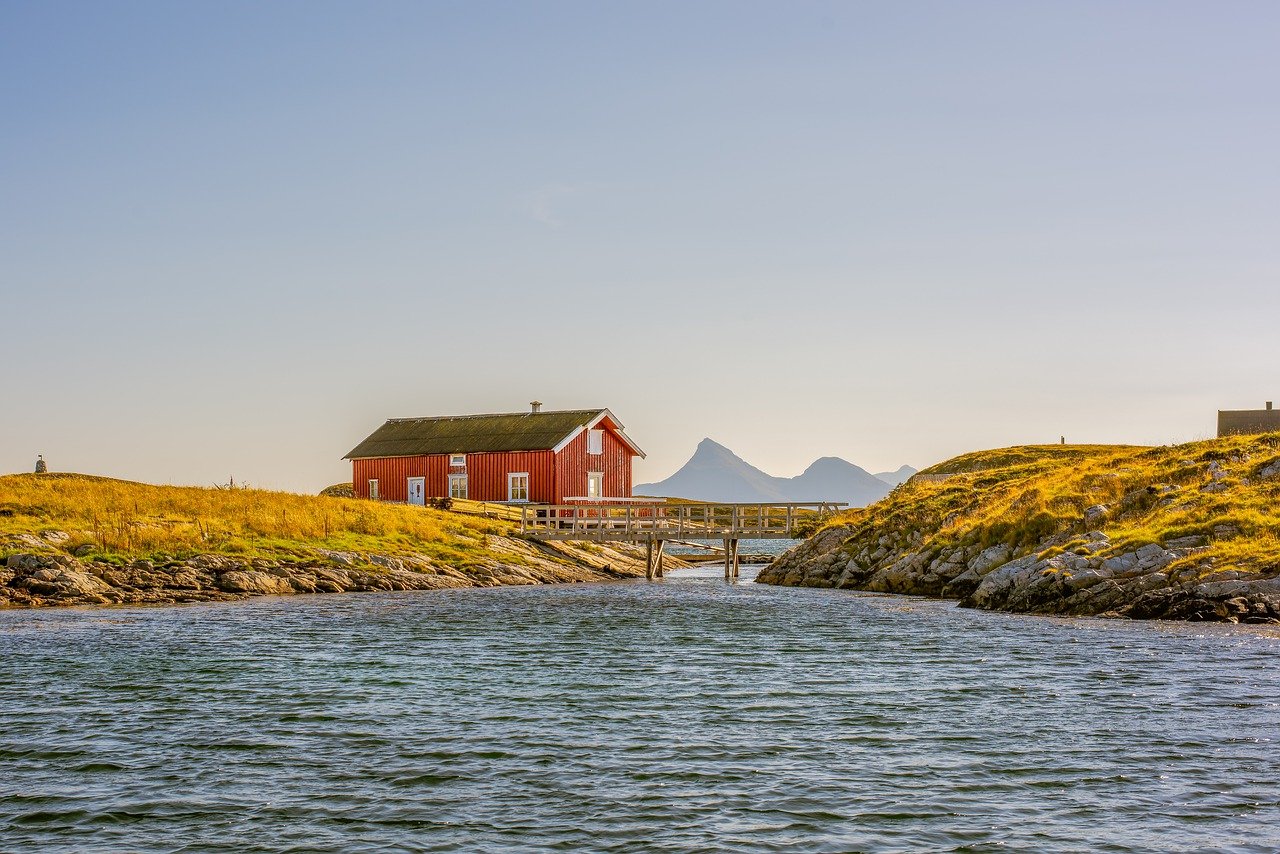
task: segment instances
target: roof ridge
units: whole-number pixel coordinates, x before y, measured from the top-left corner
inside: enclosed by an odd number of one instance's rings
[[[561,415],[575,413],[599,413],[605,411],[607,407],[591,408],[564,410],[547,410],[536,412],[529,411],[440,416],[409,417],[391,418],[387,419],[387,423],[394,423],[414,421],[436,421],[502,417],[514,417],[540,415]]]

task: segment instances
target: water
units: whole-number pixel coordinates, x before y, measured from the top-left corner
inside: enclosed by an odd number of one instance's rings
[[[744,539],[739,541],[739,553],[743,555],[779,555],[801,542],[793,539]],[[669,543],[664,548],[666,553],[676,555],[691,554],[707,554],[707,550]],[[689,539],[687,542],[706,544],[718,548],[722,547],[722,540]]]
[[[0,851],[469,851],[546,850],[678,851],[1021,850],[1275,850],[1280,847],[1280,633],[1262,628],[1045,619],[963,611],[948,603],[841,592],[723,584],[717,567],[679,573],[662,583],[299,597],[162,609],[96,609],[0,613]]]

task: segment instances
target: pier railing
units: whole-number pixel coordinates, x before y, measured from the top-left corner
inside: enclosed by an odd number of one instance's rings
[[[812,523],[815,514],[826,515],[838,512],[848,505],[836,502],[814,502],[735,504],[643,502],[632,499],[622,502],[589,502],[555,505],[525,505],[521,507],[521,534],[535,539],[560,540],[660,541],[687,539],[793,539],[798,522]]]

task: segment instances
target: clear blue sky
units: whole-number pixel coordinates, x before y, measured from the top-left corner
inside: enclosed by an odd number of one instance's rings
[[[514,410],[536,397],[552,408],[609,405],[651,456],[636,471],[643,481],[667,476],[709,435],[776,475],[793,475],[818,455],[839,455],[874,470],[928,464],[966,450],[1042,440],[1166,443],[1211,435],[1216,408],[1249,408],[1280,395],[1280,5],[1271,2],[603,3],[235,3],[221,2],[0,3],[0,471],[27,470],[42,451],[54,467],[181,484],[227,480],[309,491],[350,476],[339,457],[386,417]]]

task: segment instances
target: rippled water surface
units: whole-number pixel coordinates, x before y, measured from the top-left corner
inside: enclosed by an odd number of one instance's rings
[[[773,850],[816,851],[954,849],[1277,850],[1280,839],[1280,637],[1266,629],[1031,618],[957,610],[951,603],[723,582],[716,567],[654,583],[285,598],[165,609],[97,609],[0,613],[0,850],[237,851]]]

